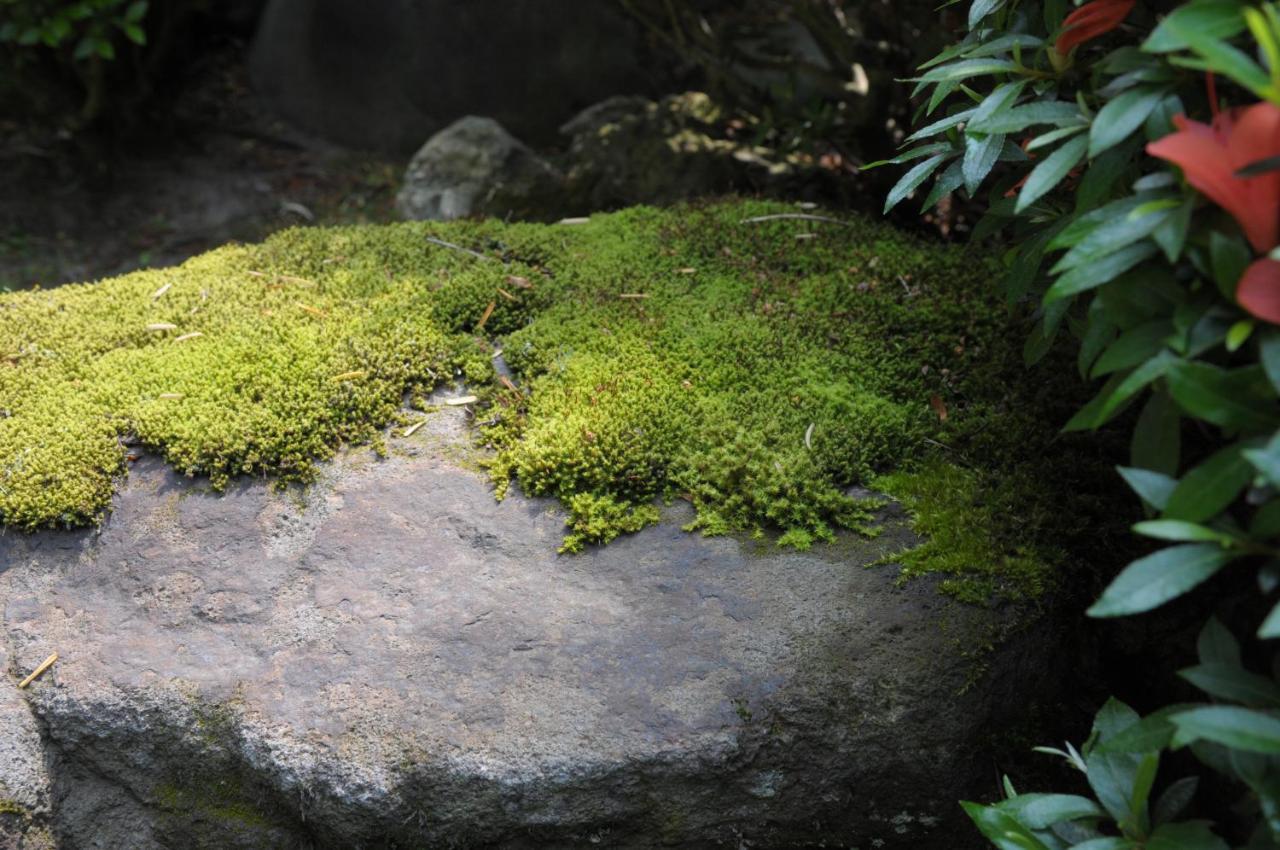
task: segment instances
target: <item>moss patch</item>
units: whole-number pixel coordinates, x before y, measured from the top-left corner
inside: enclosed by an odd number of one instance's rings
[[[1010,504],[1038,510],[1050,485],[1036,466],[1072,398],[1023,372],[1018,331],[995,296],[990,267],[980,257],[914,240],[875,222],[852,218],[841,224],[787,219],[743,222],[753,217],[794,211],[781,205],[739,202],[667,211],[633,209],[574,226],[409,223],[382,227],[291,230],[258,245],[224,247],[173,269],[140,272],[94,284],[0,296],[0,520],[21,527],[91,522],[107,505],[133,439],[188,473],[209,475],[215,488],[241,473],[304,481],[343,443],[377,442],[405,401],[461,376],[481,398],[479,439],[496,450],[488,464],[500,497],[512,479],[530,494],[557,496],[570,511],[566,551],[601,542],[656,521],[655,500],[685,497],[698,511],[692,527],[707,533],[778,531],[781,543],[804,547],[847,528],[872,534],[868,502],[845,495],[849,485],[870,485],[905,499],[934,542],[904,557],[908,574],[941,570],[957,577],[949,589],[965,595],[1034,594],[1044,586],[1058,553],[1042,544],[1058,530],[1038,521],[1032,529],[994,505],[974,512],[973,495],[1003,488]],[[500,346],[520,385],[498,383],[491,367],[492,345]],[[478,250],[486,261],[429,239]]]

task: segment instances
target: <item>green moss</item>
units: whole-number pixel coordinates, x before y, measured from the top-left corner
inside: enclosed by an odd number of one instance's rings
[[[902,502],[912,516],[914,529],[927,541],[901,552],[894,553],[877,562],[900,564],[902,581],[927,573],[942,573],[950,577],[943,580],[942,589],[967,601],[980,602],[997,593],[1009,597],[1036,597],[1044,591],[1047,578],[1046,561],[1051,555],[1039,541],[1011,539],[1007,515],[1028,509],[1030,505],[1007,502],[1021,498],[1025,487],[990,490],[983,486],[991,482],[978,473],[934,459],[918,469],[881,476],[873,485]]]
[[[169,783],[158,785],[155,790],[156,801],[164,813],[184,820],[201,821],[236,831],[247,829],[255,831],[273,828],[278,825],[250,799],[238,780],[205,778],[193,785]]]
[[[684,497],[697,509],[692,527],[709,534],[776,531],[780,543],[803,548],[845,529],[871,534],[873,501],[846,496],[848,486],[872,484],[906,501],[933,542],[902,557],[908,575],[940,570],[959,578],[947,588],[973,599],[991,591],[1034,595],[1044,586],[1056,556],[1042,544],[1054,531],[1042,522],[1018,540],[1019,522],[974,498],[1002,481],[1012,499],[1041,504],[1016,488],[1047,489],[1048,483],[1008,472],[1042,454],[1072,396],[1057,383],[1024,378],[1016,329],[994,294],[989,264],[960,250],[926,244],[864,219],[818,224],[790,219],[743,223],[749,217],[790,211],[781,205],[737,202],[667,211],[632,209],[572,227],[483,223],[291,230],[258,245],[221,248],[180,266],[50,291],[0,296],[0,520],[21,527],[89,522],[103,510],[126,463],[122,440],[138,439],[186,473],[208,475],[216,488],[241,473],[304,481],[343,443],[379,442],[404,402],[460,377],[482,398],[480,441],[495,450],[487,463],[500,497],[513,479],[529,494],[557,496],[571,514],[564,549],[573,551],[657,521],[656,500]],[[516,373],[518,389],[496,384],[491,363],[495,344]],[[429,235],[482,252],[489,261],[427,241]]]

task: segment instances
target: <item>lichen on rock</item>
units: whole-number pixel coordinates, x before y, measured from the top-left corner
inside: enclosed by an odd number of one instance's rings
[[[1042,542],[1046,489],[1037,457],[1057,426],[1053,408],[1029,415],[1019,401],[1020,346],[990,282],[991,265],[970,252],[922,242],[867,219],[790,218],[795,208],[753,201],[659,210],[636,208],[574,225],[503,224],[491,221],[286,231],[257,246],[227,246],[174,268],[139,272],[93,284],[0,296],[0,521],[23,528],[89,523],[106,508],[133,443],[140,443],[188,474],[209,475],[215,488],[242,474],[306,481],[342,443],[378,443],[405,401],[461,377],[480,398],[477,437],[495,450],[488,463],[500,496],[510,480],[531,494],[556,495],[570,511],[566,550],[608,540],[655,520],[654,500],[685,498],[698,510],[691,527],[710,533],[779,533],[781,542],[803,547],[848,528],[868,533],[875,500],[846,495],[852,485],[913,495],[901,474],[940,463],[964,468],[978,483],[964,491],[976,499],[993,479],[1016,491],[1034,521],[1019,520],[1013,542],[998,511],[962,517],[999,552],[1016,547],[1016,558],[917,558],[916,573],[938,565],[970,589],[1028,595],[1044,587],[1055,556]],[[490,362],[496,344],[520,384],[498,382]],[[1006,426],[997,440],[989,432],[997,419]]]

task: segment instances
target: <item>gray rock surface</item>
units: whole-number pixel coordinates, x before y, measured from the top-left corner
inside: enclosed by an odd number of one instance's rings
[[[765,543],[686,535],[678,507],[663,524],[578,556],[555,556],[564,516],[553,504],[513,494],[499,504],[475,467],[460,408],[445,408],[410,438],[393,438],[388,460],[349,451],[310,490],[280,493],[248,481],[219,496],[145,458],[137,463],[101,530],[0,536],[0,624],[11,683],[55,649],[61,661],[24,693],[40,725],[55,827],[62,848],[655,847],[946,847],[981,846],[958,821],[957,797],[990,789],[982,739],[989,724],[1017,711],[1046,665],[1030,641],[974,657],[1013,614],[956,605],[924,581],[898,587],[892,569],[863,566],[912,538],[891,509],[882,535],[796,554]],[[24,765],[30,727],[0,726],[0,758]]]
[[[563,175],[490,118],[469,116],[460,119],[430,138],[415,155],[407,168],[396,202],[398,211],[409,220],[447,220],[482,215],[497,217],[537,218],[563,191]]]
[[[662,84],[664,63],[654,62],[643,32],[615,3],[598,0],[425,0],[373,3],[358,0],[269,0],[250,49],[249,68],[254,88],[279,114],[302,128],[347,146],[407,153],[460,116],[477,113],[491,115],[519,137],[536,144],[554,141],[558,125],[587,105],[618,92],[643,92]]]

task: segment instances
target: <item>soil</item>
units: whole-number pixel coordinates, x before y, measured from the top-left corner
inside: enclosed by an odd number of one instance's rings
[[[156,129],[136,128],[125,136],[78,133],[0,118],[0,291],[95,279],[141,268],[171,265],[227,241],[255,241],[291,225],[383,222],[395,219],[393,201],[403,164],[384,155],[348,151],[297,131],[267,113],[249,87],[243,63],[244,45],[233,43],[201,59],[168,114],[147,121]]]

